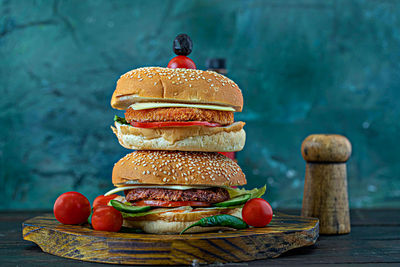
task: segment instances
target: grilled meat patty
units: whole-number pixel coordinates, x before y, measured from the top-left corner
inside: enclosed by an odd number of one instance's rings
[[[126,199],[127,201],[132,202],[143,200],[153,200],[176,201],[199,201],[211,203],[216,203],[228,200],[229,198],[229,194],[227,190],[223,188],[215,187],[214,188],[204,189],[198,189],[178,190],[174,189],[152,188],[140,188],[128,190],[125,191]]]
[[[222,125],[228,125],[234,123],[234,116],[233,112],[227,111],[222,111],[212,110],[193,108],[158,108],[142,110],[134,110],[130,108],[125,111],[125,118],[128,123],[133,122],[147,122],[170,121],[205,121],[209,122],[218,123]]]

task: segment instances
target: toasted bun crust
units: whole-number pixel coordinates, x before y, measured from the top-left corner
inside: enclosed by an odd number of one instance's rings
[[[147,233],[160,234],[177,234],[192,224],[205,217],[221,214],[228,214],[242,218],[241,214],[242,208],[237,208],[233,209],[220,209],[216,210],[196,209],[191,211],[179,212],[167,212],[159,214],[154,214],[141,217],[131,218],[125,218],[122,226],[141,229]],[[225,227],[194,227],[185,232],[187,233],[206,232],[224,229],[230,229]]]
[[[116,89],[112,95],[111,106],[117,109],[126,109],[132,104],[136,102],[176,102],[198,104],[210,104],[228,106],[232,107],[237,111],[242,111],[243,103],[243,98],[242,93],[237,84],[228,78],[215,72],[190,69],[176,69],[156,67],[146,67],[130,71],[121,76],[117,83]]]
[[[226,127],[205,127],[201,126],[185,127],[170,127],[157,129],[153,128],[149,129],[136,128],[129,125],[122,125],[116,121],[115,128],[111,127],[119,142],[124,148],[139,150],[170,150],[191,151],[214,152],[226,152],[239,151],[243,149],[246,139],[246,135],[243,127],[244,123],[238,122]]]
[[[138,151],[128,154],[114,165],[112,176],[112,181],[114,185],[119,186],[122,184],[135,182],[141,184],[170,185],[201,185],[224,186],[242,185],[246,184],[246,179],[244,174],[236,162],[218,153],[212,152],[194,152],[172,151],[154,151],[145,150]]]

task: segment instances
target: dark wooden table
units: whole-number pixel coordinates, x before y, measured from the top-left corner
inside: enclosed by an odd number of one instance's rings
[[[328,264],[364,265],[375,265],[379,266],[391,264],[400,267],[400,209],[380,209],[378,210],[351,210],[352,231],[349,235],[329,236],[321,236],[314,246],[293,250],[276,259],[261,260],[241,263],[226,264],[223,266],[244,266],[307,265],[320,266]],[[24,220],[38,215],[45,212],[1,212],[0,217],[0,266],[106,266],[113,265],[93,263],[71,260],[43,253],[39,247],[32,243],[22,240],[21,225]],[[279,210],[285,213],[298,215],[300,211],[290,210]]]

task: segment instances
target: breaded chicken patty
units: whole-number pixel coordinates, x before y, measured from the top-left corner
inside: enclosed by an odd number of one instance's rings
[[[125,118],[128,123],[133,122],[147,122],[170,121],[205,121],[209,122],[218,123],[222,125],[228,125],[234,123],[234,116],[233,112],[227,111],[222,111],[212,110],[193,108],[160,108],[141,110],[135,110],[130,108],[125,111]]]

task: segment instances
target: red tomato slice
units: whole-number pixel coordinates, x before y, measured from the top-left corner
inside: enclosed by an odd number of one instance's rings
[[[178,207],[183,206],[202,207],[206,207],[211,206],[211,204],[206,202],[196,201],[172,201],[154,200],[143,200],[132,203],[132,205],[137,206],[147,206],[166,207]]]
[[[204,121],[184,121],[180,122],[133,122],[129,123],[134,127],[143,128],[154,128],[171,127],[175,127],[194,126],[199,126],[214,127],[218,127],[222,126],[218,123],[212,123]]]
[[[222,154],[227,157],[233,160],[235,160],[235,152],[220,152],[218,153]]]

